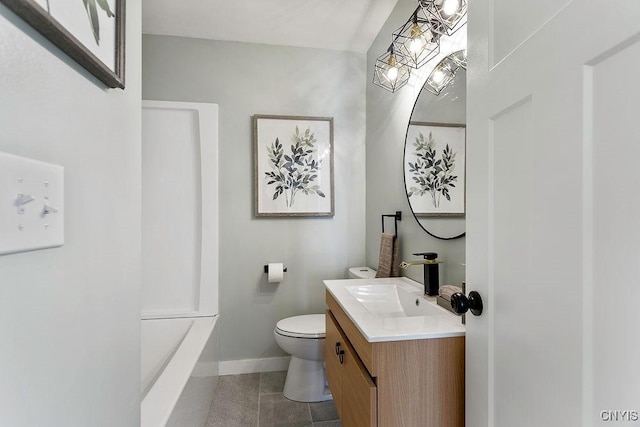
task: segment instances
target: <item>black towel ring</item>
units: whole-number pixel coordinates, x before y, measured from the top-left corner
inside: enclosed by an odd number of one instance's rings
[[[397,230],[397,222],[401,220],[402,216],[401,211],[396,211],[395,214],[386,214],[381,215],[382,227],[382,231],[384,234],[385,230],[385,217],[393,217],[394,219],[394,235],[396,236],[398,235]]]

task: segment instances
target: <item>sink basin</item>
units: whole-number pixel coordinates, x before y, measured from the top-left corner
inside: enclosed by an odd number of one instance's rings
[[[460,317],[437,305],[434,297],[423,296],[423,285],[406,277],[396,277],[394,278],[348,279],[324,280],[328,295],[346,314],[368,342],[375,342],[453,337],[466,335]]]
[[[386,317],[436,316],[445,314],[449,314],[445,310],[435,305],[428,302],[423,298],[421,290],[409,285],[403,284],[378,284],[374,285],[366,285],[346,286],[346,290],[370,313],[374,315]]]

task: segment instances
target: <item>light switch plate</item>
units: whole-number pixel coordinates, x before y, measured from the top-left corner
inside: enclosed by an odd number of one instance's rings
[[[60,246],[64,244],[64,168],[61,166],[0,152],[0,255],[26,251]]]

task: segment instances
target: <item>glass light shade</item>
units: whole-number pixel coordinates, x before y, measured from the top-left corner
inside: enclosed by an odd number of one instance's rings
[[[408,82],[410,75],[410,68],[406,65],[403,57],[396,54],[391,47],[385,54],[376,59],[374,70],[373,83],[391,92],[394,92],[403,86]]]
[[[451,58],[457,65],[466,70],[467,66],[467,60],[466,53],[467,53],[466,49],[462,49],[449,55]]]
[[[467,23],[467,0],[419,0],[419,3],[425,15],[429,17],[433,17],[438,23],[433,25],[433,30],[445,35],[451,35]]]
[[[452,55],[449,55],[442,60],[433,70],[426,81],[424,87],[435,95],[439,95],[453,80],[455,78],[456,72],[460,66],[453,60]]]
[[[419,68],[439,53],[440,46],[439,43],[440,34],[432,30],[431,24],[424,14],[422,9],[418,7],[410,19],[393,33],[393,43],[394,51],[403,56],[406,60],[407,65],[413,68]]]

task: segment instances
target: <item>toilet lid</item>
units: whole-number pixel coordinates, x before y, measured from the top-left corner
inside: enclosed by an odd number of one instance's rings
[[[304,315],[286,318],[279,321],[276,326],[277,333],[287,336],[305,338],[325,338],[325,314],[314,314],[312,315]]]

